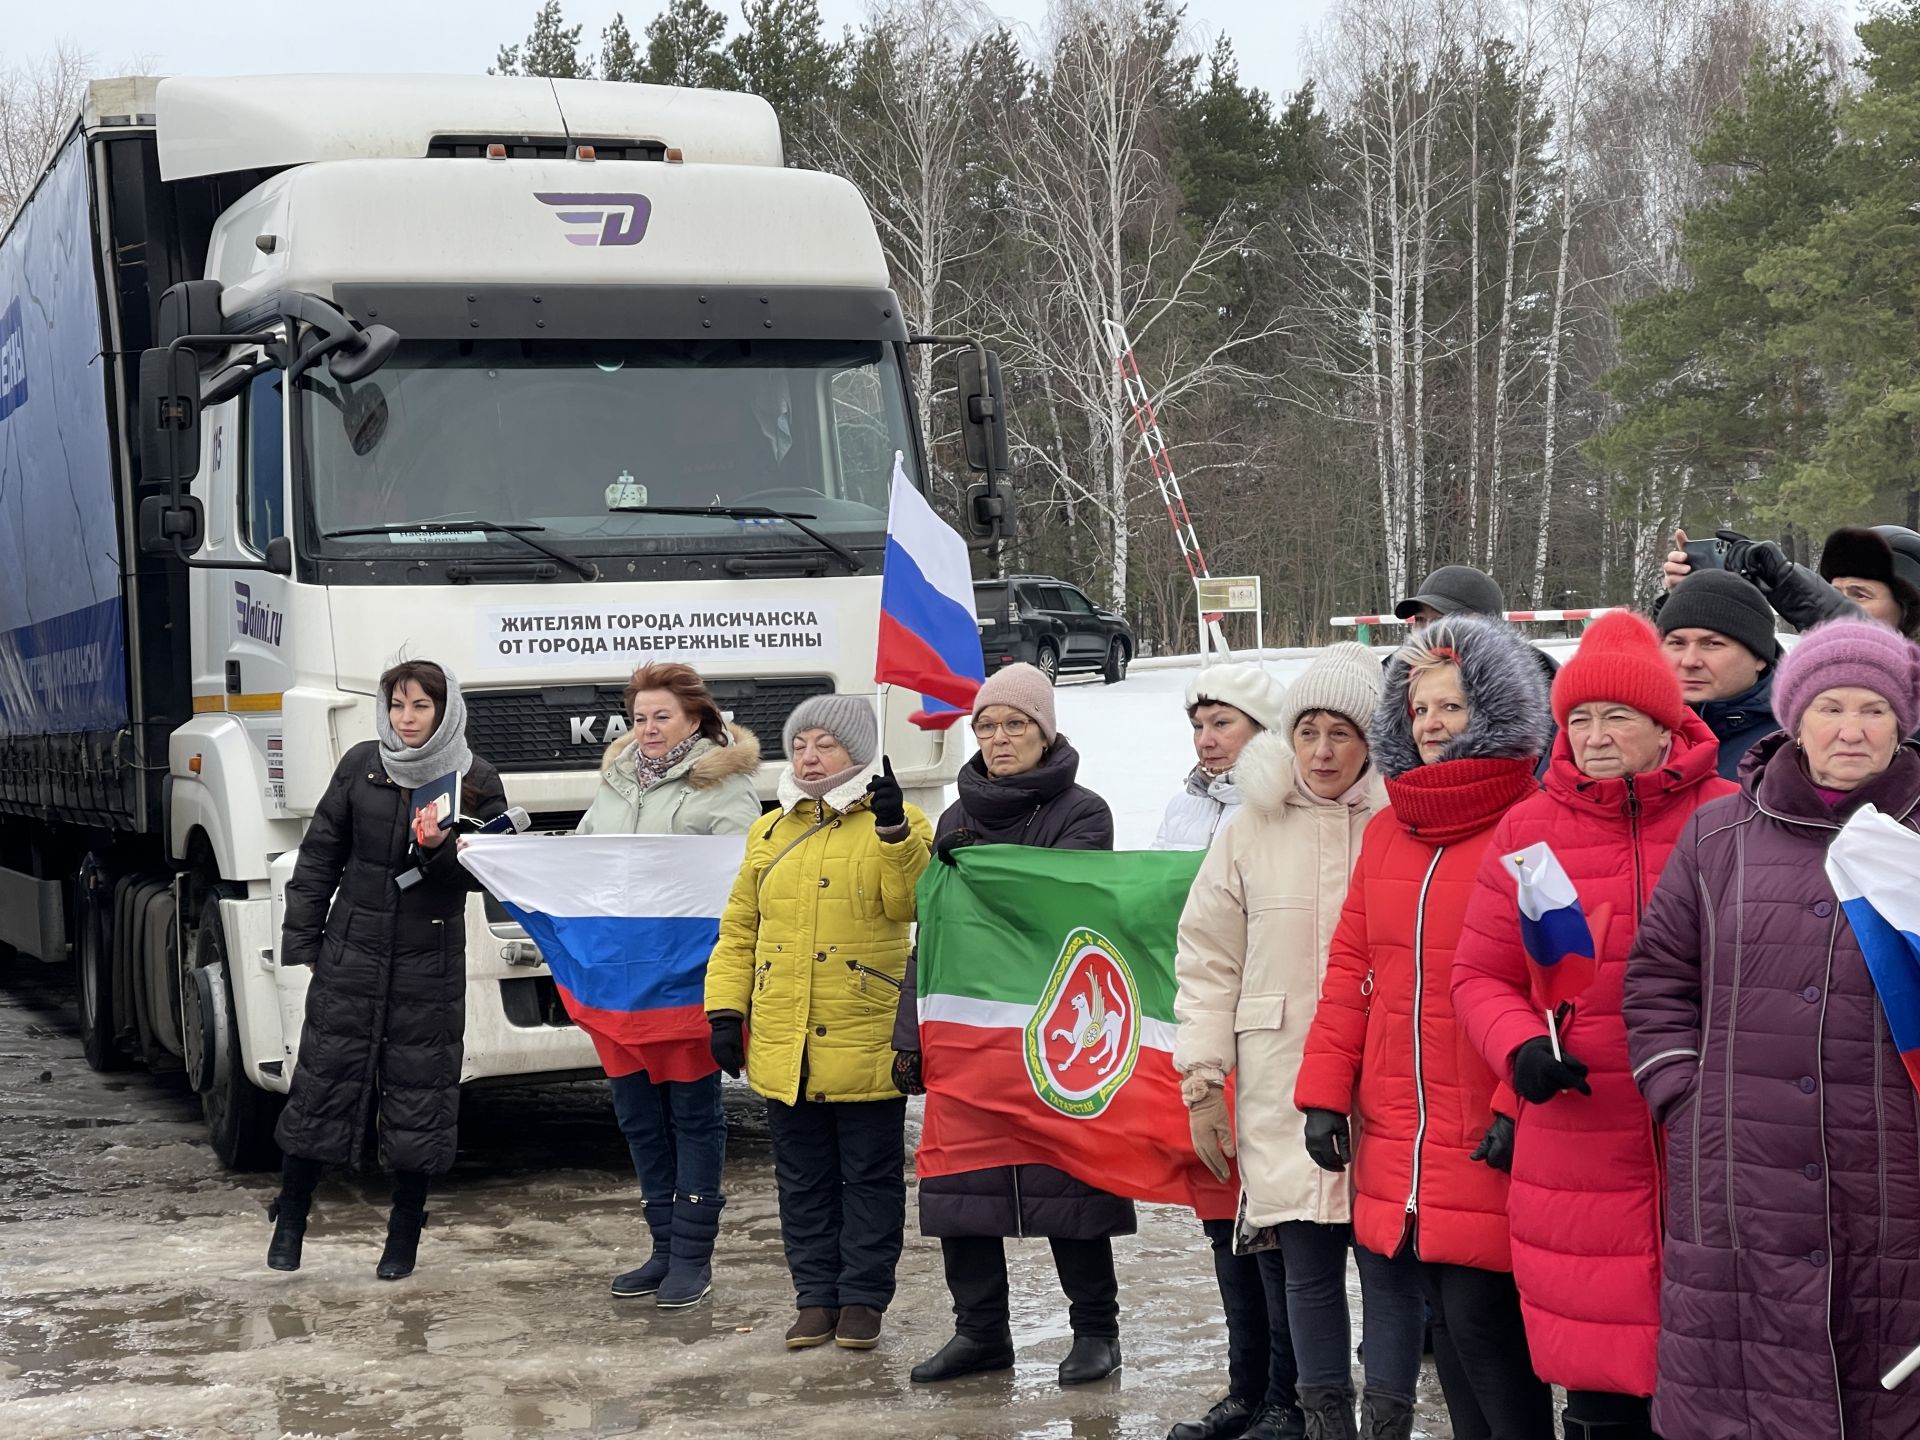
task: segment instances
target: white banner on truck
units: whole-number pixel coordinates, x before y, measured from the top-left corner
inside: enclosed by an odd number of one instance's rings
[[[708,661],[786,664],[814,657],[816,665],[823,660],[836,619],[834,603],[811,602],[789,608],[668,607],[502,607],[477,611],[476,646],[480,665],[491,668],[520,668],[574,660],[606,662],[631,668],[650,661],[679,661],[698,667]]]

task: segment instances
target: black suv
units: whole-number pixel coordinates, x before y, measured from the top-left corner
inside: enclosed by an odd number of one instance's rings
[[[1109,685],[1123,679],[1137,646],[1126,620],[1096,605],[1077,587],[1053,577],[1024,575],[975,582],[975,601],[986,671],[990,674],[1005,665],[1022,661],[1034,664],[1052,679],[1068,671],[1100,671]]]

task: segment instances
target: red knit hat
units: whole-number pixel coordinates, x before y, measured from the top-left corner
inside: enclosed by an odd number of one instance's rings
[[[1602,616],[1585,630],[1576,654],[1562,666],[1552,686],[1551,699],[1554,721],[1564,729],[1571,710],[1589,702],[1609,702],[1626,705],[1648,716],[1670,731],[1683,728],[1688,713],[1678,680],[1662,655],[1659,635],[1651,624],[1637,614],[1621,611]]]

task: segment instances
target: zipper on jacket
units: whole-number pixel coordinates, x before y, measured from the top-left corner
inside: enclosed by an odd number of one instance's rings
[[[1833,1332],[1834,1273],[1837,1257],[1833,1236],[1832,1181],[1830,1158],[1828,1150],[1824,1084],[1819,1085],[1819,1129],[1822,1151],[1822,1195],[1827,1237],[1826,1292],[1827,1299],[1825,1328],[1835,1388],[1837,1436],[1841,1440],[1846,1436],[1844,1395],[1845,1388]],[[1836,905],[1830,930],[1816,1041],[1816,1063],[1820,1065],[1824,1076],[1824,1063],[1821,1057],[1824,1051],[1825,1027],[1833,977],[1835,947],[1842,912]],[[1883,1162],[1876,1168],[1880,1169],[1883,1201],[1880,1212],[1885,1216],[1885,1167]],[[1878,1069],[1879,1048],[1877,1035],[1874,1045]],[[1876,1083],[1876,1109],[1879,1096]]]
[[[849,970],[857,973],[860,977],[859,987],[862,992],[866,992],[868,978],[876,979],[891,987],[896,992],[903,991],[903,982],[877,970],[850,959],[846,962]]]
[[[1422,1033],[1424,1002],[1424,932],[1427,902],[1431,884],[1446,847],[1436,849],[1422,882],[1417,901],[1414,949],[1413,1060],[1418,1120],[1413,1149],[1409,1194],[1406,1204],[1406,1213],[1410,1218],[1417,1214],[1422,1151],[1428,1123],[1428,1110],[1424,1084]]]
[[[756,969],[754,985],[754,991],[756,995],[763,992],[772,968],[772,962],[768,960],[761,963]]]
[[[1633,869],[1636,930],[1640,917],[1644,914],[1646,903],[1640,827],[1642,805],[1632,775],[1625,778],[1627,794],[1626,814],[1629,821],[1630,850]],[[1595,937],[1595,944],[1604,943],[1601,937]]]
[[[1690,1155],[1691,1174],[1690,1183],[1694,1225],[1693,1242],[1704,1245],[1700,1153],[1705,1066],[1709,1051],[1715,992],[1715,964],[1711,963],[1717,955],[1717,923],[1712,900],[1704,880],[1696,874],[1701,910],[1705,926],[1709,963],[1703,966],[1706,976],[1692,1112],[1692,1147]]]

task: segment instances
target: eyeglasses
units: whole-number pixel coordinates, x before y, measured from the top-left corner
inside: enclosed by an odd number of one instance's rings
[[[1010,739],[1017,740],[1023,737],[1031,727],[1031,722],[1025,719],[1014,719],[1002,722],[975,722],[972,728],[977,739],[983,741],[989,740],[997,733],[1003,733]]]

